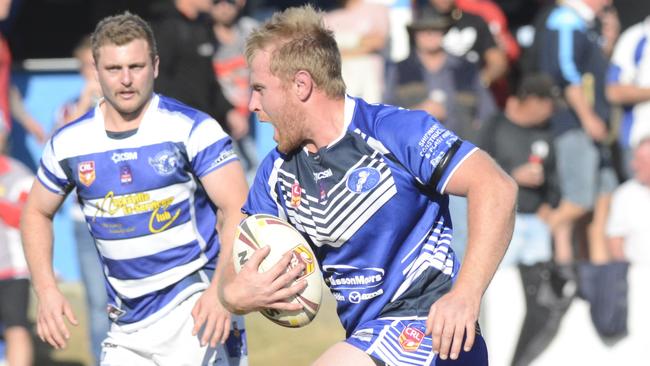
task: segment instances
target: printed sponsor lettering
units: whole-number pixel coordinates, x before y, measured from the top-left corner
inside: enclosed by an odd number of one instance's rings
[[[442,143],[446,143],[449,147],[456,138],[452,138],[453,136],[452,132],[442,129],[437,126],[433,126],[423,136],[418,143],[418,145],[420,148],[419,156],[429,159],[439,147]]]
[[[372,285],[377,283],[381,283],[383,278],[379,273],[375,275],[367,276],[357,275],[352,277],[332,278],[329,279],[330,285],[336,286],[345,285],[350,285],[361,286]]]
[[[364,301],[372,299],[383,294],[384,290],[383,289],[379,289],[375,291],[368,293],[361,293],[357,291],[350,292],[348,296],[348,298],[349,302],[354,303],[359,303],[362,301]]]
[[[384,270],[380,268],[364,268],[333,266],[326,266],[323,267],[325,276],[324,276],[326,284],[333,289],[339,290],[346,289],[351,289],[358,290],[380,286],[383,282],[384,274]]]
[[[333,173],[331,169],[327,169],[326,171],[313,173],[314,179],[317,181],[330,177],[334,174]]]
[[[138,158],[138,153],[134,151],[132,152],[114,152],[112,155],[111,160],[116,164],[124,161],[128,161],[137,160]]]
[[[170,197],[159,200],[152,200],[149,193],[138,193],[121,196],[115,196],[113,191],[109,191],[100,204],[96,206],[97,210],[95,216],[102,217],[106,215],[114,216],[120,212],[124,215],[138,214],[140,213],[151,212],[148,229],[153,233],[157,233],[163,231],[171,225],[180,215],[180,207],[173,214],[167,210],[174,201],[174,197]]]
[[[210,167],[210,169],[218,166],[236,154],[233,150],[225,150],[227,151],[222,151],[219,155],[212,163]]]

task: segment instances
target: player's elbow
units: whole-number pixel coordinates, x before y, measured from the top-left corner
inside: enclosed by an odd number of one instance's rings
[[[494,197],[498,197],[499,201],[502,202],[503,206],[513,210],[515,209],[518,192],[518,186],[514,179],[510,176],[502,172],[497,178],[493,180]]]

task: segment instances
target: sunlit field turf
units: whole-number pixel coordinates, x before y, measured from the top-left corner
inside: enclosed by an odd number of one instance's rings
[[[250,314],[246,316],[246,323],[249,346],[249,366],[296,366],[309,365],[325,350],[333,344],[344,339],[344,333],[335,311],[335,301],[324,285],[323,303],[315,319],[308,325],[302,328],[286,328],[278,325],[265,318],[259,313]],[[35,366],[91,366],[91,357],[88,353],[88,338],[85,334],[86,313],[83,299],[84,293],[81,283],[60,283],[60,288],[70,303],[80,323],[79,327],[70,327],[71,337],[68,347],[63,350],[55,350],[42,342],[35,335],[34,339],[36,354]],[[33,297],[29,311],[33,322],[35,311],[35,300]]]

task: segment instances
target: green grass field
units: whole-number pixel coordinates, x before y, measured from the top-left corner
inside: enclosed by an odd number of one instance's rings
[[[335,311],[335,301],[325,288],[321,308],[315,319],[308,325],[302,328],[286,328],[275,324],[258,313],[251,314],[246,317],[246,323],[249,346],[249,366],[296,366],[309,365],[326,349],[333,344],[344,339],[344,331],[341,326]],[[91,366],[91,357],[89,353],[89,340],[83,327],[86,321],[86,316],[83,299],[83,286],[79,283],[61,283],[60,287],[70,302],[81,325],[77,327],[71,327],[71,337],[69,346],[63,350],[55,350],[42,342],[36,336],[34,340],[36,353],[36,366]],[[30,312],[33,320],[35,312],[35,300],[32,300]]]
[[[344,339],[345,334],[335,311],[335,301],[327,289],[324,289],[323,303],[315,319],[309,324],[302,328],[285,328],[271,322],[258,313],[248,315],[246,319],[249,344],[249,366],[284,366],[289,365],[296,366],[309,365],[325,350],[333,344]]]

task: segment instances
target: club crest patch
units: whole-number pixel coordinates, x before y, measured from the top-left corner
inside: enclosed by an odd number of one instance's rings
[[[154,157],[149,157],[148,161],[157,174],[163,176],[167,176],[173,174],[179,164],[179,158],[176,152],[168,150],[163,150],[155,155]]]
[[[376,187],[380,182],[381,177],[380,173],[377,169],[369,167],[364,167],[353,170],[349,175],[346,182],[346,186],[348,190],[354,193],[364,193],[369,191]]]
[[[94,161],[86,161],[78,163],[77,169],[78,173],[78,178],[81,184],[88,187],[94,182],[96,178],[95,163]]]

